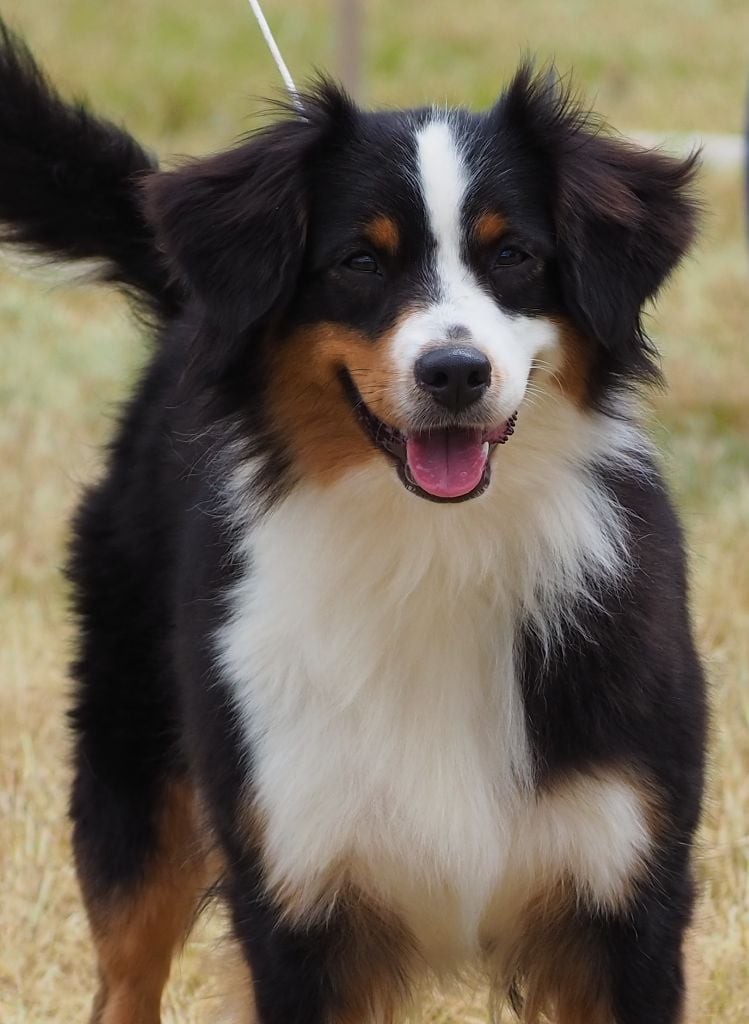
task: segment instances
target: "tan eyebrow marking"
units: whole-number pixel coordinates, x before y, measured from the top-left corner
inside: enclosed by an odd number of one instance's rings
[[[385,215],[378,215],[364,227],[364,234],[375,246],[393,255],[397,251],[400,239],[398,228],[393,219]]]
[[[481,244],[488,245],[499,240],[507,230],[508,225],[504,218],[499,214],[495,212],[488,212],[479,216],[474,225],[474,234],[476,238]]]

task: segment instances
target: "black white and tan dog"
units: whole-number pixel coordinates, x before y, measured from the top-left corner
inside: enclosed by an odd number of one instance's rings
[[[692,844],[701,804],[706,717],[704,683],[689,630],[682,536],[653,453],[638,423],[637,392],[660,376],[641,313],[688,248],[695,223],[694,163],[637,148],[601,129],[553,79],[522,67],[491,110],[363,111],[329,82],[231,150],[164,173],[125,131],[58,97],[17,38],[5,32],[0,57],[0,209],[4,241],[56,260],[98,259],[102,277],[131,294],[154,325],[153,354],[118,425],[103,478],[87,492],[75,520],[70,571],[80,632],[75,664],[73,821],[76,864],[100,964],[95,1024],[156,1024],[170,963],[207,888],[208,848],[221,853],[220,893],[253,980],[252,1013],[261,1024],[390,1024],[418,1007],[423,992],[479,971],[489,983],[493,1014],[509,1000],[523,1021],[568,1024],[676,1024],[684,1019],[683,941],[694,899]]]

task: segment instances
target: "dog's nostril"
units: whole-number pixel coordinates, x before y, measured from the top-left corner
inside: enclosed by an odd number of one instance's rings
[[[481,385],[488,384],[489,380],[489,373],[483,369],[481,370],[476,370],[471,373],[468,378],[468,383],[469,387],[480,387]]]
[[[431,394],[434,399],[454,412],[458,412],[479,400],[487,389],[491,380],[491,364],[485,355],[473,347],[461,346],[446,346],[429,350],[417,360],[415,367],[415,378],[418,385]]]

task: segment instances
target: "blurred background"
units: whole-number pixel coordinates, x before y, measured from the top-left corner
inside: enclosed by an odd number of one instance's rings
[[[298,85],[317,68],[343,73],[365,105],[449,103],[480,107],[492,102],[524,53],[554,60],[618,130],[680,149],[695,135],[708,140],[701,188],[705,212],[700,243],[652,312],[649,326],[662,351],[669,393],[654,396],[651,428],[664,453],[666,469],[682,513],[690,547],[695,624],[712,683],[713,720],[711,785],[700,853],[701,900],[692,957],[699,986],[690,1018],[695,1024],[747,1024],[749,1011],[749,308],[740,153],[749,60],[749,4],[744,0],[468,0],[453,3],[375,0],[359,3],[359,32],[343,31],[342,0],[266,0],[265,11]],[[64,719],[69,632],[61,571],[70,511],[82,485],[96,473],[117,409],[146,353],[146,344],[123,302],[102,288],[70,289],[0,270],[0,753],[0,936],[0,1019],[7,1024],[84,1021],[95,978],[85,925],[73,879],[66,821],[67,747]],[[245,0],[218,0],[202,5],[171,0],[0,0],[0,14],[21,32],[66,96],[87,96],[97,110],[122,123],[165,159],[217,150],[257,123],[266,96],[279,94],[278,76]],[[165,1022],[186,1024],[212,1020],[227,983],[216,969],[215,937],[223,925],[214,919],[203,923],[176,973],[166,1001]],[[451,1024],[487,1021],[481,991],[436,1002],[430,1021]]]

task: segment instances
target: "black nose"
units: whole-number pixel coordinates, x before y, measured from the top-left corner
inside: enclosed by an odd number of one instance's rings
[[[473,347],[461,347],[447,346],[431,349],[420,357],[415,364],[415,376],[418,385],[430,393],[436,401],[457,413],[479,400],[488,388],[491,380],[491,365],[487,357]]]

